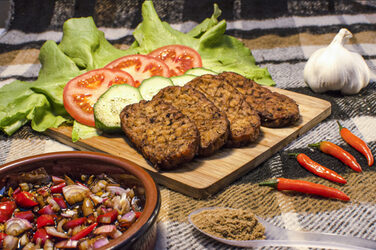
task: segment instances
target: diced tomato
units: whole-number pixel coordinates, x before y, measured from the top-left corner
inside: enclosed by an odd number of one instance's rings
[[[128,55],[115,60],[104,67],[107,68],[121,70],[129,73],[133,78],[135,82],[136,87],[140,86],[141,82],[145,79],[149,78],[153,76],[160,76],[169,77],[170,75],[168,66],[161,60],[157,58],[149,56],[143,55]]]
[[[20,206],[26,208],[32,207],[38,205],[38,202],[35,201],[35,199],[34,195],[30,193],[25,191],[22,191],[18,193],[13,195],[14,198],[18,206]]]
[[[97,69],[85,73],[73,79],[66,84],[63,94],[63,101],[66,111],[78,122],[88,126],[94,127],[95,123],[93,111],[93,106],[101,95],[111,86],[117,84],[125,84],[134,85],[134,80],[128,73],[119,70],[103,69]]]
[[[135,213],[136,218],[139,218],[141,216],[141,212],[137,211]]]
[[[68,207],[67,206],[64,200],[61,196],[56,196],[52,199],[54,199],[56,203],[60,206],[60,208],[64,209]]]
[[[34,220],[34,213],[31,211],[30,210],[26,211],[16,212],[14,215],[14,217],[28,220],[29,222],[33,222]]]
[[[8,235],[2,232],[0,232],[0,246],[4,245],[3,244],[3,242],[4,238]]]
[[[193,68],[198,67],[202,67],[202,61],[201,57],[197,51],[190,47],[182,45],[168,45],[157,49],[149,53],[148,55],[159,59],[166,63],[169,68],[170,72],[170,76],[175,76],[184,74],[187,70]]]
[[[53,182],[55,185],[59,184],[63,182],[65,182],[65,180],[61,178],[56,176],[53,176],[51,177]]]
[[[77,218],[69,221],[64,224],[63,227],[66,231],[67,230],[83,224],[86,222],[87,218],[83,217],[79,218]]]
[[[49,214],[44,214],[40,216],[37,219],[37,228],[41,228],[45,226],[54,225],[55,225],[54,216],[53,216]]]
[[[49,204],[50,205],[45,205],[43,208],[38,211],[38,214],[47,214],[52,215],[56,213],[54,212],[51,205]]]
[[[45,241],[51,237],[49,236],[44,228],[39,228],[39,230],[38,228],[34,234],[33,239],[33,241],[36,243],[38,243],[38,240],[41,245],[44,245]]]
[[[4,202],[0,202],[0,223],[3,223],[7,221],[12,215],[16,207],[16,203],[13,201],[2,201]]]
[[[117,210],[113,210],[111,211],[106,213],[98,216],[97,221],[97,222],[107,224],[113,223],[116,219],[118,215],[118,211]]]
[[[50,188],[52,194],[53,193],[62,193],[62,190],[64,186],[65,188],[66,184],[67,183],[63,182],[62,183],[55,185]]]

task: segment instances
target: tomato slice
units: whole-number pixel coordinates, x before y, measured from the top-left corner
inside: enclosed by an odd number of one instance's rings
[[[97,69],[85,73],[69,81],[64,88],[63,97],[64,106],[68,113],[78,122],[85,125],[94,127],[95,125],[93,110],[93,106],[100,96],[111,86],[115,84],[128,84],[134,87],[134,81],[131,75],[123,71],[107,69]]]
[[[131,55],[125,56],[115,60],[104,67],[107,68],[121,70],[127,72],[132,76],[135,81],[136,88],[140,85],[143,80],[149,78],[153,76],[159,76],[170,77],[169,69],[167,65],[162,61],[156,58],[150,56],[142,55]]]
[[[175,76],[184,74],[187,70],[196,67],[202,67],[202,61],[201,57],[197,51],[190,47],[182,45],[168,45],[157,49],[149,53],[150,56],[157,58],[165,62],[168,66],[170,70],[170,76]]]

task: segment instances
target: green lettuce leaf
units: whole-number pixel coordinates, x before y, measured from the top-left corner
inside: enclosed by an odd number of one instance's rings
[[[213,15],[209,18],[207,18],[201,23],[196,26],[190,31],[187,34],[195,38],[199,38],[209,29],[218,23],[218,19],[217,18],[221,15],[222,11],[219,8],[217,4],[214,4],[214,11]]]
[[[66,21],[63,26],[63,37],[59,47],[63,53],[65,53],[79,68],[87,71],[103,67],[110,62],[120,57],[130,54],[137,53],[131,49],[127,50],[121,50],[117,49],[106,40],[103,31],[98,30],[92,18],[73,18]]]
[[[67,81],[81,73],[81,72],[69,58],[59,49],[54,41],[48,41],[42,47],[40,51],[40,59],[42,66],[37,80],[33,82],[29,82],[15,81],[0,88],[0,127],[6,134],[10,135],[30,120],[32,128],[37,131],[44,131],[51,127],[57,127],[68,119],[68,115],[63,106],[62,95],[63,89]]]
[[[101,133],[102,132],[96,129],[97,128],[87,126],[80,123],[76,121],[75,120],[73,124],[72,135],[72,141],[75,142],[79,141],[81,139],[85,139],[100,135]]]
[[[217,72],[230,71],[236,72],[261,84],[266,85],[275,85],[267,69],[256,66],[255,60],[250,51],[242,42],[235,38],[225,34],[226,28],[226,20],[218,21],[221,12],[216,4],[214,6],[214,12],[210,19],[209,17],[186,34],[173,29],[169,24],[160,20],[154,8],[152,1],[145,1],[142,7],[143,22],[138,25],[133,34],[136,40],[132,45],[132,49],[138,50],[141,53],[148,53],[155,49],[166,45],[175,44],[181,44],[189,46],[195,49],[200,53],[203,63],[203,67]]]
[[[63,28],[63,37],[61,42],[58,46],[54,41],[48,41],[41,47],[39,58],[42,66],[38,75],[38,79],[33,82],[29,82],[15,81],[0,88],[0,129],[8,135],[12,134],[25,124],[30,122],[33,129],[37,131],[42,132],[52,127],[57,127],[65,122],[72,122],[72,119],[66,111],[63,104],[63,89],[67,82],[73,78],[85,72],[93,69],[102,67],[113,60],[122,56],[135,53],[137,51],[129,50],[126,51],[117,49],[108,42],[105,38],[103,32],[98,30],[92,18],[74,18],[66,21]],[[79,131],[85,131],[81,129]]]
[[[87,71],[101,67],[118,58],[126,55],[139,53],[146,54],[159,47],[171,44],[181,44],[189,46],[197,50],[201,55],[203,62],[203,67],[219,72],[226,71],[234,71],[265,85],[275,85],[266,69],[257,67],[250,50],[243,45],[239,40],[225,34],[226,28],[226,22],[217,20],[222,12],[215,3],[213,15],[202,22],[187,33],[183,33],[174,29],[167,23],[160,20],[151,1],[144,1],[142,8],[143,21],[138,25],[133,34],[136,41],[126,50],[120,50],[111,45],[105,38],[104,33],[97,28],[92,18],[73,18],[66,21],[63,27],[63,37],[59,45],[52,41],[47,41],[41,48],[39,58],[42,66],[36,81],[32,82],[15,81],[0,88],[0,129],[8,135],[12,134],[29,121],[32,128],[37,131],[44,131],[49,128],[58,126],[65,122],[72,123],[73,120],[66,111],[63,104],[63,89],[67,82],[73,78]],[[72,137],[73,141],[98,135],[97,130],[78,123],[74,121]]]

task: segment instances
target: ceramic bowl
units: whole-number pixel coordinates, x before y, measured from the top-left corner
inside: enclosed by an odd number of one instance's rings
[[[82,174],[100,174],[104,173],[110,176],[121,176],[122,186],[127,185],[132,186],[136,185],[140,190],[144,190],[144,210],[138,220],[118,238],[112,240],[100,249],[153,249],[156,241],[157,233],[157,226],[156,221],[160,208],[160,193],[158,187],[150,175],[142,168],[136,164],[128,160],[106,154],[94,152],[74,151],[68,151],[66,152],[61,152],[42,154],[24,158],[5,164],[0,167],[0,188],[12,182],[17,182],[17,177],[26,172],[42,167],[51,175],[62,176],[66,174],[79,177]]]

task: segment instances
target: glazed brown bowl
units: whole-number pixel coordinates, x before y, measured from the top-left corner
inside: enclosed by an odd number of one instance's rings
[[[118,238],[110,240],[111,241],[100,249],[153,249],[156,241],[157,231],[157,225],[156,221],[160,208],[160,193],[158,187],[150,175],[143,169],[134,163],[124,159],[106,154],[94,152],[74,151],[68,151],[66,152],[61,152],[42,154],[24,158],[5,164],[0,167],[0,188],[13,182],[17,182],[18,177],[24,173],[42,167],[46,170],[49,175],[62,176],[65,174],[72,176],[79,176],[82,174],[93,174],[95,175],[104,173],[111,177],[116,176],[117,179],[121,176],[121,186],[131,185],[138,187],[144,194],[144,209],[138,220]]]

